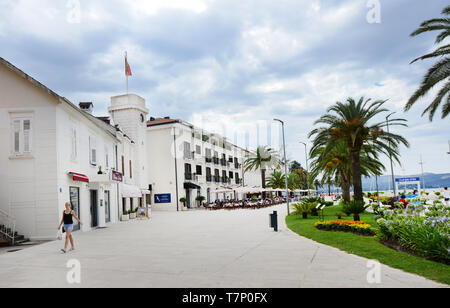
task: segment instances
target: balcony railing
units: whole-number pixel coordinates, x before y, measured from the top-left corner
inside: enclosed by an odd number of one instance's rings
[[[214,164],[218,165],[219,163],[219,158],[215,157],[213,159]]]
[[[184,159],[194,159],[195,157],[195,152],[184,152]]]
[[[213,159],[209,157],[206,157],[205,159],[206,163],[212,163]]]
[[[219,183],[221,179],[220,176],[215,176],[214,178],[214,182]]]
[[[208,182],[212,182],[213,177],[211,175],[207,175],[206,177],[206,181]]]
[[[193,174],[191,173],[185,173],[185,180],[192,180],[193,178]]]
[[[222,159],[224,158],[220,159],[220,165],[225,166],[227,166],[227,162],[226,159]]]

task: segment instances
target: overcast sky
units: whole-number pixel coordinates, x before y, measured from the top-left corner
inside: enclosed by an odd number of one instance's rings
[[[406,114],[402,111],[404,104],[417,87],[431,61],[410,65],[409,61],[433,49],[434,33],[412,38],[408,36],[423,20],[440,16],[441,9],[449,3],[443,0],[418,1],[402,0],[381,0],[381,23],[369,23],[366,16],[370,10],[367,0],[318,0],[314,1],[262,0],[91,0],[87,1],[45,0],[0,0],[0,55],[74,103],[81,101],[94,101],[96,115],[105,115],[111,96],[125,93],[124,54],[126,49],[133,74],[129,81],[130,92],[145,97],[151,116],[168,116],[180,118],[209,130],[224,134],[241,145],[253,147],[255,143],[275,145],[279,130],[272,120],[275,116],[286,121],[287,156],[304,164],[304,148],[298,141],[305,141],[314,121],[326,112],[327,107],[350,96],[356,98],[363,96],[375,99],[389,99],[386,107],[409,120],[409,128],[392,128],[396,132],[402,134],[412,143],[410,149],[401,148],[403,167],[395,166],[397,175],[420,173],[419,159],[423,155],[425,171],[439,173],[450,172],[449,140],[450,136],[450,118],[441,121],[439,114],[432,123],[420,116],[430,97],[425,98]]]

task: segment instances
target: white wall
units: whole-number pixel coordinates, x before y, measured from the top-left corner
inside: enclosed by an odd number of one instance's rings
[[[147,129],[147,155],[149,182],[152,186],[153,190],[152,203],[154,209],[159,210],[177,211],[177,199],[175,173],[174,145],[173,126],[163,125],[165,126],[158,126]],[[171,194],[171,204],[155,204],[154,195],[156,194]],[[179,191],[179,195],[178,199],[181,198],[182,191]],[[178,174],[179,181],[181,181],[181,175]],[[180,160],[177,161],[178,165],[181,164]]]
[[[96,182],[99,165],[103,172],[109,174],[112,168],[115,167],[115,146],[118,142],[105,131],[94,124],[79,112],[65,103],[57,107],[57,150],[58,180],[57,184],[58,196],[58,213],[61,214],[64,209],[64,204],[70,200],[69,191],[69,187],[76,187],[80,188],[80,218],[83,222],[82,231],[86,231],[91,230],[90,190],[98,190],[98,205],[97,209],[98,215],[98,221],[100,226],[104,225],[105,217],[105,207],[100,205],[104,197],[104,190],[110,191],[110,196],[111,222],[116,222],[118,217],[117,188],[116,183],[100,183]],[[97,166],[91,165],[89,151],[89,136],[95,137],[97,154]],[[71,131],[74,126],[77,131],[77,157],[73,160],[71,156],[72,144]],[[90,184],[74,181],[68,172],[74,172],[84,174],[91,180]],[[106,162],[106,152],[108,152],[108,169]]]
[[[35,238],[46,238],[51,233],[53,238],[56,232],[58,215],[57,206],[58,201],[57,190],[56,141],[56,107],[58,103],[56,99],[14,73],[0,64],[0,141],[3,146],[0,149],[0,209],[10,212],[17,220],[17,231],[25,236]],[[32,152],[30,157],[25,159],[11,158],[11,116],[19,112],[32,115]]]

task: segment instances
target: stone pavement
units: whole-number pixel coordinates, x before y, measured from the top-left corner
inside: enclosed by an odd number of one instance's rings
[[[285,204],[275,207],[259,210],[168,212],[155,212],[151,221],[134,221],[112,224],[107,228],[84,233],[75,233],[76,251],[64,255],[59,252],[63,242],[55,241],[16,252],[0,255],[0,287],[186,287],[199,288],[220,287],[229,288],[252,287],[259,288],[298,287],[446,287],[419,276],[382,266],[381,284],[368,284],[367,279],[367,259],[345,253],[337,249],[301,237],[287,229],[284,222]],[[78,259],[81,265],[81,285],[69,285],[65,277],[69,270],[66,266],[69,259]],[[268,216],[274,209],[279,211],[280,232],[276,233],[268,228],[269,220]]]

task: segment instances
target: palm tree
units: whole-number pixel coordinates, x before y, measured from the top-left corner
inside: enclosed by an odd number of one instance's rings
[[[439,83],[445,80],[445,83],[429,106],[423,111],[422,116],[427,113],[429,113],[429,120],[432,121],[435,113],[440,104],[444,103],[442,110],[442,118],[444,118],[450,113],[450,97],[449,93],[450,89],[450,81],[448,77],[450,76],[450,57],[448,56],[450,53],[450,44],[447,44],[438,48],[430,53],[415,59],[411,63],[421,60],[438,57],[438,61],[430,68],[424,77],[420,86],[408,101],[405,107],[405,111],[407,111],[416,103],[418,99],[422,97],[429,92],[429,90]],[[439,44],[445,40],[450,34],[450,6],[445,7],[441,13],[446,16],[442,18],[437,18],[428,20],[422,23],[419,28],[412,33],[411,36],[416,36],[423,33],[437,30],[441,32],[437,35],[435,43]]]
[[[260,169],[261,174],[261,178],[262,188],[266,188],[266,170],[272,168],[278,168],[280,164],[279,154],[274,150],[265,146],[259,146],[256,150],[256,152],[251,155],[244,163],[244,171],[246,172]]]
[[[319,147],[310,152],[311,162],[311,171],[313,176],[317,176],[321,173],[325,174],[325,177],[335,178],[335,183],[341,187],[344,201],[350,201],[350,190],[352,179],[352,167],[349,150],[345,142],[340,141],[330,151],[325,151],[325,147]],[[379,157],[378,153],[373,151],[373,148],[369,145],[363,145],[360,152],[361,170],[362,175],[369,176],[381,173],[384,169],[383,164],[379,161]],[[398,157],[394,157],[394,159],[398,159]]]
[[[300,178],[298,174],[296,173],[290,173],[288,176],[288,189],[292,192],[293,192],[300,187]]]
[[[285,186],[285,175],[280,171],[274,171],[271,176],[267,178],[266,182],[266,186],[267,186],[274,189],[284,188]]]
[[[363,201],[361,163],[360,156],[361,148],[366,144],[370,144],[375,152],[398,157],[398,149],[401,144],[409,147],[408,141],[402,136],[392,133],[385,132],[384,129],[387,125],[387,121],[384,121],[369,125],[369,122],[382,113],[389,111],[381,106],[386,102],[379,100],[372,102],[361,97],[357,102],[352,98],[348,98],[346,103],[339,102],[327,109],[327,113],[314,123],[327,125],[315,129],[310,132],[309,137],[315,136],[313,144],[312,151],[319,147],[325,147],[324,151],[329,151],[335,147],[337,143],[344,141],[349,150],[352,167],[352,179],[354,191],[354,198],[358,201]],[[406,127],[406,119],[389,119],[389,126],[401,125]]]
[[[315,185],[316,191],[317,193],[320,186],[321,188],[321,184],[319,180],[317,179],[316,178],[313,182],[314,187]]]

